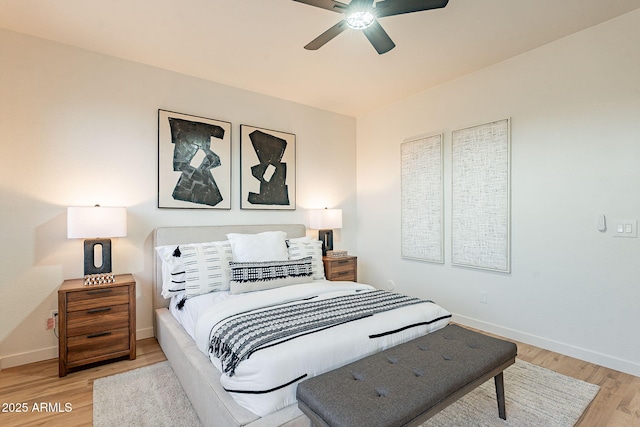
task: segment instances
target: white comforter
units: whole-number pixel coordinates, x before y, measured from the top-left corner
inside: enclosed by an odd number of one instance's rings
[[[258,415],[263,416],[295,403],[296,384],[303,379],[318,375],[377,352],[439,329],[449,323],[450,313],[436,304],[426,302],[381,313],[297,338],[255,353],[239,364],[232,377],[221,373],[221,383],[239,404]],[[208,353],[211,334],[223,319],[238,313],[315,296],[325,299],[361,291],[375,290],[371,286],[349,282],[333,282],[322,281],[237,295],[218,293],[196,302],[200,297],[188,301],[180,312],[171,309],[186,329],[194,338],[198,348],[209,357],[213,364],[221,371],[221,361]],[[368,336],[396,330],[401,330],[375,339]],[[421,326],[406,327],[420,323],[429,323]]]

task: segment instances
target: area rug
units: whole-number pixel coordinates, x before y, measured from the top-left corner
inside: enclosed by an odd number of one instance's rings
[[[93,427],[133,426],[140,427],[177,427],[181,426],[188,427],[201,425],[199,420],[192,406],[168,362],[164,361],[159,363],[119,374],[94,380],[93,387]]]
[[[492,380],[486,382],[451,405],[423,424],[423,427],[449,427],[453,426],[502,427],[555,427],[574,426],[598,392],[599,386],[575,379],[517,359],[515,364],[504,370],[506,421],[499,419],[494,381]]]
[[[488,381],[424,423],[423,427],[451,427],[466,426],[489,427],[497,426],[506,427],[569,427],[575,424],[599,390],[598,386],[563,375],[517,359],[515,364],[504,370],[507,421],[499,419],[493,379]],[[93,421],[95,427],[108,427],[125,425],[138,426],[201,426],[199,420],[168,363],[163,362],[113,376],[95,380],[93,388]]]

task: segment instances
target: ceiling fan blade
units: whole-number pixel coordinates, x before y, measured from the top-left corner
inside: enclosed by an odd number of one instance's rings
[[[385,0],[377,3],[375,9],[375,13],[378,18],[422,11],[434,9],[443,8],[448,4],[448,0]]]
[[[338,23],[330,28],[308,44],[304,48],[308,50],[317,50],[331,40],[348,28],[346,21],[343,20]]]
[[[352,0],[349,4],[350,9],[359,8],[367,8],[373,5],[374,0]]]
[[[378,22],[377,19],[371,26],[363,30],[365,35],[379,54],[383,54],[389,51],[395,47],[394,43],[386,32]]]
[[[302,3],[324,9],[337,12],[342,13],[347,9],[348,5],[343,3],[338,2],[333,0],[294,0],[294,1]]]

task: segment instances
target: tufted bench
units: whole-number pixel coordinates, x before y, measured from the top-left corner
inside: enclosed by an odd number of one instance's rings
[[[366,427],[418,426],[441,410],[481,384],[494,377],[500,418],[506,419],[503,379],[503,370],[515,362],[517,348],[514,343],[491,337],[454,325],[449,325],[437,331],[362,359],[345,366],[301,382],[297,388],[298,406],[311,420],[315,426],[348,427]]]

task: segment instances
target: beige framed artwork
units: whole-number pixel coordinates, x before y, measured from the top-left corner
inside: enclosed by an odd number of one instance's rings
[[[443,134],[413,138],[401,143],[401,256],[405,258],[438,263],[444,263],[444,199],[443,176]]]
[[[510,118],[457,130],[452,132],[452,156],[451,259],[453,265],[503,272],[510,272],[511,265],[510,252],[510,177],[511,173],[510,154]]]

